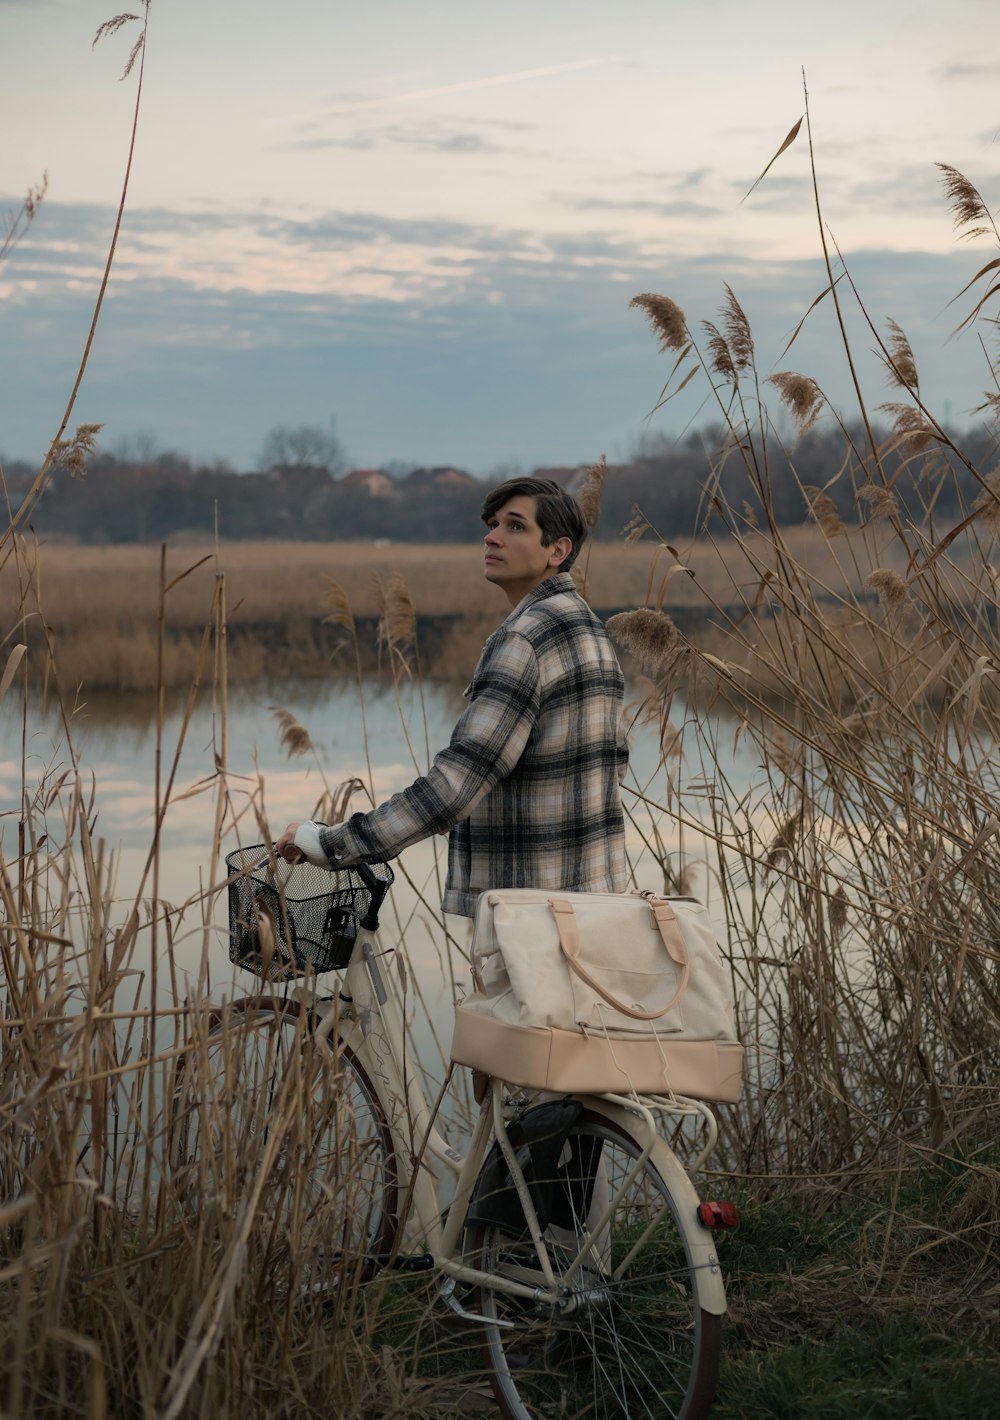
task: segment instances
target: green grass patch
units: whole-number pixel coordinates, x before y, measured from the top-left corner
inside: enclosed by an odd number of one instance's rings
[[[848,1324],[831,1337],[788,1344],[777,1335],[771,1349],[741,1348],[727,1334],[715,1420],[995,1420],[1000,1402],[1000,1359],[987,1348],[993,1344],[984,1337],[969,1337],[962,1328],[950,1336],[931,1329],[912,1318],[899,1318],[875,1319],[867,1326]]]
[[[971,1169],[957,1160],[891,1178],[881,1190],[836,1198],[817,1189],[765,1200],[741,1197],[741,1228],[719,1242],[729,1302],[718,1400],[713,1416],[721,1420],[993,1420],[1000,1412],[1000,1332],[995,1281],[1000,1223],[995,1160],[980,1155]]]

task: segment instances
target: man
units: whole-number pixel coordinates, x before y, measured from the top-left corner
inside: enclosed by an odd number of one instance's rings
[[[428,773],[378,807],[331,828],[308,821],[289,824],[275,848],[288,862],[307,860],[331,868],[389,860],[416,841],[449,830],[449,863],[443,910],[472,917],[479,894],[490,888],[529,887],[587,891],[623,891],[626,884],[623,818],[618,788],[628,762],[623,730],[623,679],[604,627],[577,592],[569,571],[588,532],[579,504],[553,481],[527,478],[508,481],[490,493],[484,504],[486,578],[503,590],[513,610],[486,642],[467,694],[470,703],[456,725],[448,747],[436,756]]]

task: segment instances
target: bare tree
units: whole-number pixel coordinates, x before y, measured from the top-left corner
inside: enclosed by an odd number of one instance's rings
[[[264,439],[257,465],[263,470],[324,469],[332,475],[343,470],[347,463],[342,445],[332,428],[326,430],[318,426],[275,426]]]

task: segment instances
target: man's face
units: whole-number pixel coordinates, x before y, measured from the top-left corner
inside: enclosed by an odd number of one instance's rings
[[[547,547],[543,546],[541,530],[535,518],[535,498],[527,496],[515,496],[505,503],[489,521],[485,541],[485,578],[502,588],[513,607],[543,580],[555,573],[571,548],[570,538],[558,538]]]

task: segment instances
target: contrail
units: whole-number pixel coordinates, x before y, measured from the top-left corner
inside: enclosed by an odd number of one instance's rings
[[[605,61],[592,59],[514,72],[437,87],[363,100],[327,109],[324,116],[329,117],[369,109],[394,105],[451,94],[491,88],[518,82],[554,76],[596,67]]]

